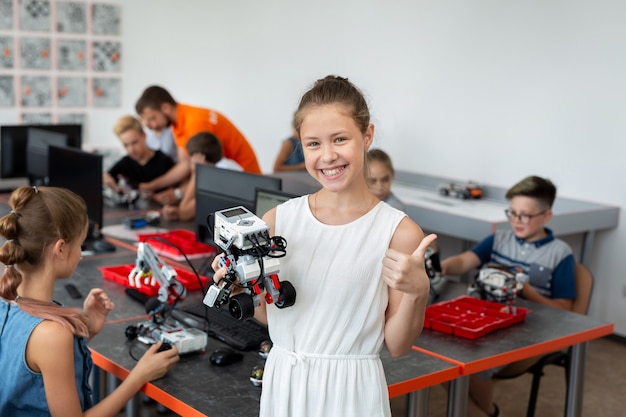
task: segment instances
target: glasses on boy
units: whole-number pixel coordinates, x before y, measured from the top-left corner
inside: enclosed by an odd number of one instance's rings
[[[542,215],[546,213],[546,210],[540,212],[535,214],[518,213],[510,209],[505,209],[505,214],[507,218],[511,221],[517,219],[521,224],[525,225],[529,223],[532,219],[533,218]]]

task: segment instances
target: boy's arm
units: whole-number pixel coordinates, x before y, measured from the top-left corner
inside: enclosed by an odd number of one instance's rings
[[[139,189],[143,191],[153,191],[169,187],[179,183],[189,177],[190,173],[188,159],[186,156],[185,159],[180,161],[164,174],[149,182],[139,184]]]
[[[109,187],[114,190],[117,190],[117,183],[115,179],[107,172],[103,173],[103,183],[104,185]]]
[[[523,284],[522,294],[527,300],[541,304],[565,310],[571,311],[573,303],[573,299],[553,299],[545,297],[538,292],[527,282]]]
[[[195,170],[193,170],[191,176],[189,180],[185,186],[183,197],[178,207],[178,216],[180,221],[189,221],[195,219],[196,203],[196,189]]]
[[[480,258],[472,251],[468,250],[458,255],[456,255],[441,261],[442,275],[446,275],[457,276],[465,274],[473,269],[478,268],[481,264]]]

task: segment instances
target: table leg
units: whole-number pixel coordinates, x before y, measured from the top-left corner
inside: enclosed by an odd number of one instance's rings
[[[140,394],[138,393],[129,400],[125,407],[125,416],[128,417],[135,417],[139,416],[140,405],[141,397],[140,399]]]
[[[429,397],[429,388],[425,388],[414,392],[410,392],[407,396],[407,400],[406,417],[428,417]]]
[[[110,395],[116,388],[118,384],[118,380],[117,380],[116,376],[110,373],[106,373],[107,378],[106,389],[107,395]]]
[[[591,254],[591,251],[594,243],[595,233],[594,229],[583,233],[583,242],[579,262],[587,266],[587,256]]]
[[[138,393],[129,400],[125,406],[125,417],[135,417],[139,415],[141,398],[140,397],[140,393]],[[107,394],[109,395],[116,389],[119,384],[119,381],[116,376],[110,373],[107,373]]]
[[[457,379],[450,381],[448,396],[448,410],[447,417],[467,417],[467,408],[469,393],[469,376],[459,376]]]
[[[582,415],[583,392],[586,356],[588,345],[587,341],[573,346],[572,345],[571,353],[568,386],[568,390],[566,395],[565,414],[566,417],[581,417]]]

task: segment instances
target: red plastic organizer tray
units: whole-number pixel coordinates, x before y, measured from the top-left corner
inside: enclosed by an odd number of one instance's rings
[[[128,276],[134,267],[134,264],[125,264],[123,265],[105,267],[99,267],[104,278],[115,282],[127,287],[131,287]],[[177,274],[177,278],[188,291],[195,291],[200,289],[197,277],[194,273],[176,268],[174,268]],[[151,286],[143,285],[137,288],[137,290],[151,297],[157,295],[159,287],[158,284]],[[200,276],[203,287],[206,287],[210,279],[205,276]]]
[[[204,243],[197,242],[195,234],[189,230],[180,229],[162,233],[152,233],[138,234],[139,241],[143,242],[149,239],[150,246],[160,255],[166,256],[171,259],[179,261],[184,260],[184,257],[179,250],[160,239],[170,242],[175,245],[183,251],[187,258],[192,259],[216,254],[217,250],[213,247]]]
[[[505,305],[468,296],[462,296],[455,299],[434,304],[427,307],[425,314],[424,328],[430,329],[470,339],[475,339],[498,329],[504,328],[523,321],[530,310],[515,306],[515,311],[511,313],[507,312],[508,307]]]

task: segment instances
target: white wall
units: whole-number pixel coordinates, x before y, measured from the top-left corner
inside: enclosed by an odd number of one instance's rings
[[[626,3],[620,0],[529,0],[524,2],[509,0],[424,0],[362,1],[212,0],[117,0],[123,7],[123,109],[89,112],[89,145],[117,145],[110,126],[122,112],[133,112],[135,100],[146,86],[157,83],[167,87],[180,102],[213,107],[223,112],[241,128],[255,148],[264,171],[270,170],[281,140],[289,134],[291,117],[300,96],[314,80],[330,73],[349,77],[367,94],[376,127],[376,145],[387,149],[398,168],[507,187],[530,173],[549,177],[558,185],[560,195],[621,206],[626,205],[625,179],[626,89]],[[597,234],[590,265],[596,276],[591,315],[616,322],[616,333],[626,336],[626,277],[620,260],[626,248],[626,224],[621,213],[619,228]],[[15,111],[0,109],[0,123],[15,123]]]

